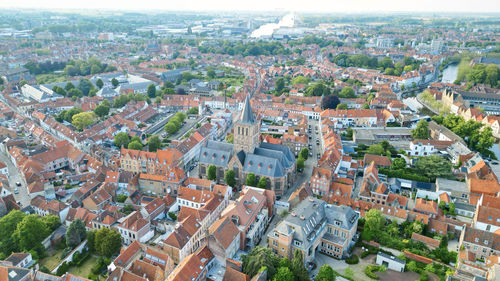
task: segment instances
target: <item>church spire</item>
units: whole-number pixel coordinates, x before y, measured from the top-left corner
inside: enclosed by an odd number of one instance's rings
[[[255,123],[255,119],[251,108],[249,95],[247,95],[245,101],[242,112],[240,118],[239,122],[246,124],[253,124]]]

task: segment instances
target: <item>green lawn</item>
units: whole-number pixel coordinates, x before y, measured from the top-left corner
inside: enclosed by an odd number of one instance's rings
[[[93,256],[90,256],[81,266],[77,267],[71,267],[69,271],[71,273],[82,277],[87,278],[88,276],[91,272],[92,267],[96,264],[97,260],[97,258]]]
[[[51,253],[48,253],[46,258],[42,259],[39,263],[40,263],[40,266],[46,266],[49,270],[53,270],[61,261],[61,259],[60,258],[63,251],[62,249]]]

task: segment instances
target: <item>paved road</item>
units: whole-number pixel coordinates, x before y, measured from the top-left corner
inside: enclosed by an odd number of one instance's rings
[[[30,205],[30,199],[27,190],[27,185],[24,178],[19,171],[11,161],[9,156],[4,152],[0,152],[0,161],[4,162],[8,166],[9,174],[8,180],[9,180],[10,191],[12,192],[17,202],[21,202],[22,207]],[[16,182],[21,182],[21,187],[16,186]],[[14,191],[17,188],[19,192],[17,195]]]
[[[313,120],[309,119],[307,123],[311,125],[312,134],[311,132],[312,139],[308,141],[312,146],[312,156],[309,156],[305,163],[305,168],[303,172],[299,173],[291,188],[288,189],[280,200],[283,201],[287,201],[293,192],[297,190],[303,183],[310,179],[312,172],[313,167],[317,164],[318,159],[317,157],[317,153],[322,154],[321,145],[321,140],[319,131],[317,135],[315,127],[317,126],[320,131],[319,120]],[[320,145],[316,145],[316,140],[318,137],[320,140]]]

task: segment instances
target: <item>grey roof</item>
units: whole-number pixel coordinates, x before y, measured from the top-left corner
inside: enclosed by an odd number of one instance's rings
[[[326,204],[323,200],[312,197],[309,197],[302,201],[276,226],[275,230],[283,234],[288,235],[293,234],[293,239],[301,243],[299,247],[302,249],[307,249],[313,244],[321,230],[326,226],[326,222],[333,225],[336,225],[341,228],[349,231],[354,227],[360,215],[347,206],[335,206]],[[329,234],[323,238],[334,241],[347,239]],[[273,235],[272,231],[269,235]]]
[[[286,174],[284,169],[279,160],[271,157],[267,157],[259,155],[253,154],[247,154],[244,162],[243,171],[246,173],[253,173],[260,176],[264,176],[273,178],[278,177],[282,177]]]
[[[244,105],[240,118],[239,122],[245,124],[253,124],[255,123],[255,119],[251,108],[249,96],[247,94]]]
[[[467,184],[464,182],[457,181],[445,179],[446,178],[436,178],[436,185],[439,189],[441,191],[452,191],[467,192],[468,190]]]
[[[228,143],[212,141],[208,141],[206,146],[202,147],[200,151],[199,160],[200,163],[211,164],[222,167],[226,167],[232,156],[233,149],[233,145]]]
[[[292,162],[292,163],[295,162],[295,158],[288,146],[263,142],[259,145],[259,148],[270,150],[272,150],[281,151],[285,157],[287,161]],[[289,166],[285,165],[283,165],[287,167]]]
[[[119,95],[117,91],[116,91],[112,88],[108,86],[105,86],[97,92],[96,95],[102,97],[112,96],[116,96]]]
[[[476,206],[475,205],[467,204],[468,203],[455,202],[455,209],[466,210],[466,211],[475,212],[476,208]]]

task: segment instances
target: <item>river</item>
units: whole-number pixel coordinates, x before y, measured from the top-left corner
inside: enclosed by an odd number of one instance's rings
[[[458,65],[454,64],[448,66],[444,69],[443,74],[441,81],[443,83],[452,83],[456,80],[458,72]]]

